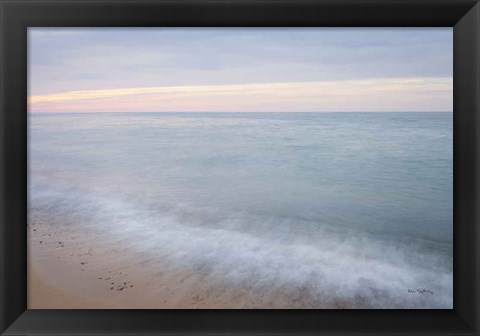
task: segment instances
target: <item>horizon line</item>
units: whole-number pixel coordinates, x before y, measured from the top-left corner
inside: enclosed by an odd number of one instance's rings
[[[260,112],[254,111],[191,111],[74,111],[70,112],[66,111],[27,111],[27,114],[48,114],[46,113],[55,114],[86,114],[101,113],[103,114],[112,113],[163,113],[161,114],[172,113],[177,114],[184,113],[188,113],[192,114],[197,113],[229,113],[246,114],[269,113],[336,113],[452,113],[455,111],[443,111],[433,110],[431,111],[282,111],[264,111]]]

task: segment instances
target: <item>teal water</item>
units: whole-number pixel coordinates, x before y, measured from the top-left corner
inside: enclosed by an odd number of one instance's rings
[[[234,284],[255,288],[301,288],[306,286],[323,300],[359,300],[374,308],[452,308],[453,152],[452,113],[127,113],[41,114],[29,115],[29,211],[45,212],[64,218],[66,223],[88,229],[109,230],[113,236],[122,237],[125,248],[168,260]],[[413,295],[408,289],[430,289],[435,295]]]

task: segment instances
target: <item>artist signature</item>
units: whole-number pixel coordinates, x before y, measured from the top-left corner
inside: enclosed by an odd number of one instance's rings
[[[426,289],[415,289],[417,290],[412,289],[408,289],[408,293],[416,293],[422,295],[434,295],[434,292],[432,290]]]

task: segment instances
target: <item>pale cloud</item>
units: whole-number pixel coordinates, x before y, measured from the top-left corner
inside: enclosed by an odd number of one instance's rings
[[[42,95],[36,95],[29,98],[29,112],[92,112],[96,111],[129,112],[154,111],[159,112],[194,112],[198,111],[225,112],[265,112],[332,111],[451,111],[453,103],[452,77],[410,77],[408,78],[382,78],[350,80],[237,84],[219,85],[197,85],[146,87],[71,91]]]
[[[181,28],[47,28],[35,27],[28,29],[29,71],[29,94],[34,96],[70,91],[147,87],[302,82],[415,77],[451,77],[453,66],[453,31],[451,27],[441,28]]]
[[[35,27],[28,30],[29,63],[28,70],[30,111],[70,111],[83,112],[106,111],[260,111],[452,111],[453,31],[451,27],[439,28],[45,28]]]

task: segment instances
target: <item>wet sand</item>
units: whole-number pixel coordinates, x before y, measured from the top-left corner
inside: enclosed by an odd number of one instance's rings
[[[217,308],[318,308],[318,302],[308,302],[308,293],[299,294],[280,291],[259,293],[239,286],[234,287],[230,284],[223,283],[221,278],[216,281],[190,270],[170,264],[164,261],[145,256],[138,261],[137,257],[127,256],[120,247],[113,244],[101,243],[84,232],[75,232],[60,225],[45,224],[40,218],[31,217],[29,225],[28,309],[128,309]]]

